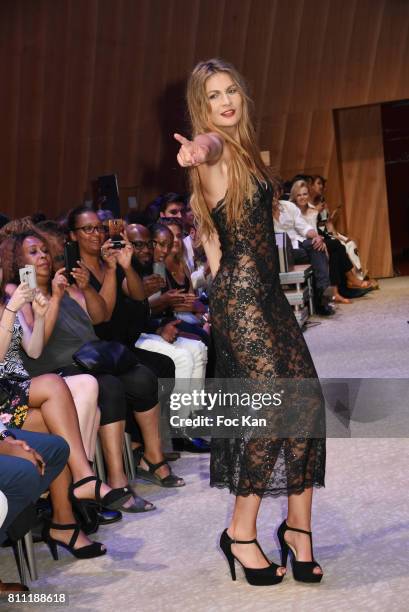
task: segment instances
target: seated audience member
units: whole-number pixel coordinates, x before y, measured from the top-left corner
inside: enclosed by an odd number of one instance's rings
[[[148,253],[148,249],[144,246],[138,260],[134,256],[134,261],[141,276],[144,284],[145,293],[149,300],[152,312],[159,316],[159,324],[164,331],[169,342],[176,338],[174,347],[178,352],[171,354],[176,368],[176,380],[203,380],[203,368],[207,360],[207,349],[201,341],[184,330],[192,330],[192,326],[175,318],[173,311],[184,299],[179,290],[167,290],[165,278],[158,274],[152,274],[154,263],[161,265],[165,276],[165,260],[173,246],[173,234],[167,227],[161,224],[154,224],[150,229],[152,233],[153,258]],[[201,438],[193,438],[186,434],[172,440],[175,450],[197,453],[209,452],[210,448],[209,444]],[[166,353],[171,347],[167,343],[165,351],[163,346],[156,348]],[[154,339],[151,337],[145,347],[149,348],[149,342]],[[140,338],[144,341],[146,334],[142,334]],[[187,333],[187,338],[183,337]]]
[[[122,449],[127,407],[124,386],[119,378],[105,374],[93,376],[82,374],[80,368],[73,364],[72,355],[86,343],[97,340],[92,324],[102,321],[105,317],[105,302],[89,284],[89,272],[81,263],[72,273],[76,283],[70,286],[61,268],[52,279],[51,258],[47,243],[37,234],[25,232],[14,237],[15,248],[10,275],[15,276],[20,266],[29,264],[35,266],[39,290],[50,302],[50,307],[46,315],[45,339],[47,343],[40,357],[33,359],[23,357],[24,364],[30,375],[35,376],[52,372],[62,375],[71,389],[73,384],[78,391],[79,401],[86,406],[92,401],[101,408],[101,423],[99,430],[102,446],[106,459],[108,482],[111,487],[128,487],[128,481],[123,470]],[[126,512],[140,512],[154,509],[153,505],[135,495],[130,488],[133,497],[117,509]],[[138,382],[138,394],[134,396],[136,412],[138,403],[144,404],[147,400],[143,395],[144,381],[143,373],[136,368],[132,372],[135,386]],[[93,431],[94,447],[99,424],[99,418]],[[93,406],[89,406],[88,414],[92,414]],[[148,438],[147,443],[148,457],[150,449]]]
[[[176,316],[184,321],[193,325],[200,326],[200,319],[198,315],[202,315],[206,312],[206,308],[199,300],[193,290],[190,272],[186,264],[184,257],[183,228],[183,224],[177,219],[164,219],[160,222],[169,228],[173,235],[173,244],[170,252],[165,261],[166,265],[166,274],[167,284],[170,289],[175,289],[180,291],[184,298],[184,302],[175,313]]]
[[[0,421],[0,494],[4,494],[7,501],[7,512],[5,516],[0,518],[0,546],[6,538],[8,528],[23,510],[31,504],[36,502],[42,493],[48,490],[49,486],[61,472],[66,464],[70,450],[68,445],[61,437],[47,434],[29,432],[18,429],[7,429]],[[0,593],[28,591],[27,586],[17,583],[3,583],[0,579]]]
[[[19,268],[28,264],[35,265],[37,280],[44,272],[51,273],[51,262],[45,245],[41,242],[42,238],[32,230],[21,234],[10,235],[0,244],[0,257],[2,262],[6,296],[11,296],[18,284]],[[98,386],[94,378],[86,374],[74,376],[66,376],[65,381],[72,395],[77,413],[81,436],[88,459],[92,461],[95,453],[96,440],[100,417],[97,400],[98,396]],[[26,322],[31,328],[34,322],[33,311],[28,303],[22,310]],[[40,372],[38,367],[40,362],[44,357],[44,349],[42,356],[30,361],[37,365],[36,372],[29,370],[30,376],[50,372],[53,368]],[[53,315],[55,302],[51,301],[49,310],[47,312],[46,319]],[[46,322],[45,340],[48,341],[48,326]],[[23,360],[28,359],[23,351],[22,356]]]
[[[157,221],[161,218],[166,218],[175,217],[183,220],[186,207],[184,197],[180,194],[171,192],[160,196],[153,201],[149,206],[148,209],[153,222]]]
[[[50,485],[50,493],[52,505],[52,520],[44,529],[43,538],[48,544],[55,558],[57,558],[57,546],[62,546],[78,558],[91,558],[106,554],[106,547],[96,542],[91,542],[76,524],[71,503],[75,503],[80,511],[85,500],[92,500],[109,508],[114,509],[129,499],[130,495],[124,488],[113,489],[96,478],[89,464],[81,438],[76,412],[70,391],[63,379],[53,374],[30,378],[22,362],[21,351],[34,358],[39,357],[44,346],[45,316],[49,305],[47,300],[41,293],[30,290],[27,283],[18,286],[10,298],[6,297],[2,284],[0,298],[0,378],[2,387],[13,399],[1,408],[0,419],[7,427],[60,435],[69,444],[70,450],[68,465]],[[22,311],[23,306],[32,300],[34,320],[32,331],[27,324]]]
[[[173,361],[168,356],[135,347],[135,342],[142,330],[148,306],[142,281],[132,266],[133,247],[123,234],[123,248],[113,249],[111,240],[106,241],[104,229],[95,212],[86,207],[79,207],[71,212],[68,217],[68,226],[71,239],[78,242],[82,261],[90,273],[90,284],[103,299],[106,307],[106,321],[94,326],[97,336],[102,339],[121,342],[134,352],[140,363],[138,368],[145,378],[145,388],[150,389],[143,406],[137,400],[140,386],[133,375],[128,373],[121,376],[121,380],[127,385],[127,392],[133,400],[132,410],[139,410],[136,414],[138,424],[144,436],[145,454],[140,463],[138,470],[141,476],[166,487],[179,487],[185,484],[183,480],[172,473],[163,456],[159,427],[160,411],[158,400],[157,378],[173,380],[175,369]],[[149,453],[145,436],[149,434],[151,438]]]
[[[168,322],[177,318],[174,312],[186,311],[186,296],[183,289],[175,289],[168,286],[168,275],[165,268],[165,261],[173,247],[174,240],[173,235],[169,228],[163,224],[154,224],[151,229],[154,248],[153,253],[153,264],[162,264],[164,277],[160,279],[157,274],[145,276],[143,280],[145,293],[148,297],[150,309],[153,316],[167,321]],[[209,341],[208,331],[199,324],[195,323],[194,324],[181,320],[178,324],[178,336],[182,336],[202,340],[208,347]],[[149,271],[153,270],[149,265]],[[145,270],[142,274],[146,274]],[[201,304],[200,308],[204,308]]]
[[[197,230],[193,224],[189,224],[185,221],[184,226],[185,233],[187,232],[187,236],[183,239],[184,247],[184,259],[191,277],[192,288],[200,294],[202,290],[208,289],[211,278],[210,268],[208,263],[206,257],[203,247],[197,244]]]
[[[366,279],[366,272],[363,270],[356,242],[338,232],[335,227],[335,219],[341,206],[336,207],[331,213],[329,209],[325,197],[326,179],[320,175],[314,175],[310,191],[312,202],[318,211],[318,227],[321,234],[327,237],[336,239],[342,243],[353,266],[352,270],[353,274],[347,280],[347,289],[351,290],[360,289],[378,289],[380,285],[373,279]]]
[[[342,243],[336,239],[327,236],[323,236],[329,257],[329,269],[331,285],[334,287],[334,299],[336,303],[350,304],[352,301],[344,296],[347,282],[351,282],[351,277],[354,277],[352,270],[353,266]],[[309,192],[307,184],[303,181],[296,181],[292,187],[290,195],[290,201],[296,204],[305,220],[318,232],[317,223],[317,218],[319,213],[316,207],[309,202]],[[363,291],[353,297],[360,297],[365,294]]]
[[[294,254],[294,260],[296,264],[311,263],[314,272],[315,292],[315,304],[317,313],[324,316],[332,315],[334,312],[329,303],[331,293],[330,284],[328,261],[324,240],[312,226],[304,219],[296,205],[291,202],[274,197],[273,202],[273,216],[275,232],[286,232],[291,240]]]
[[[207,360],[207,347],[200,341],[180,337],[178,328],[179,320],[175,320],[163,323],[157,319],[155,333],[143,332],[137,340],[136,346],[148,350],[156,351],[167,355],[174,361],[176,369],[175,373],[176,379],[194,380],[203,383],[205,377]],[[149,229],[139,225],[132,225],[127,228],[128,237],[133,246],[137,269],[143,279],[144,273],[148,272],[148,278],[152,272],[153,254],[153,243]],[[158,275],[156,284],[148,284],[148,293],[164,286],[164,280]],[[167,252],[171,249],[169,241]]]

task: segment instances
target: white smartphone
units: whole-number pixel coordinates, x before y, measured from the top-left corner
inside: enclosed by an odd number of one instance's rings
[[[38,285],[37,284],[36,273],[34,265],[27,265],[24,267],[19,269],[19,275],[21,283],[27,283],[30,289],[36,289]]]

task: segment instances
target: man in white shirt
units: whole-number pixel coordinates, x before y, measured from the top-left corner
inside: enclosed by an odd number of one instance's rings
[[[291,202],[284,200],[273,199],[273,212],[274,228],[276,232],[286,232],[291,240],[294,256],[294,260],[296,264],[309,263],[312,265],[315,279],[316,295],[316,307],[317,313],[326,316],[330,315],[334,313],[333,309],[328,305],[328,296],[330,284],[328,261],[325,244],[323,239],[313,227],[305,220],[297,206]]]
[[[193,225],[185,224],[185,228],[188,228],[189,234],[183,239],[184,245],[184,259],[190,273],[193,290],[197,290],[200,297],[202,289],[207,290],[208,288],[211,277],[210,269],[207,261],[202,263],[196,267],[194,247],[194,242],[196,231]]]

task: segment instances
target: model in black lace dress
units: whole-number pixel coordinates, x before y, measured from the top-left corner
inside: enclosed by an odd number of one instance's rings
[[[315,379],[317,375],[301,331],[280,285],[272,215],[272,189],[270,184],[258,183],[258,188],[252,200],[245,204],[241,221],[232,232],[228,225],[223,201],[211,212],[219,236],[222,254],[219,270],[213,281],[211,291],[211,314],[216,353],[216,378],[267,379]],[[325,462],[325,440],[309,438],[299,439],[255,438],[213,439],[211,458],[211,485],[227,488],[236,495],[247,495],[254,493],[260,496],[299,493],[307,487],[324,485]],[[317,431],[323,424],[323,407],[319,386],[306,383],[301,390],[300,406],[303,428],[310,432]]]
[[[192,125],[193,141],[175,133],[175,138],[181,145],[177,157],[179,164],[190,169],[192,197],[190,201],[213,277],[211,292],[211,317],[216,348],[216,374],[218,378],[244,380],[255,390],[268,392],[286,378],[284,408],[268,408],[266,432],[244,427],[235,439],[223,438],[220,431],[212,442],[211,465],[211,485],[228,488],[236,497],[231,522],[221,536],[220,545],[228,560],[233,581],[235,577],[235,559],[243,566],[248,583],[256,585],[271,585],[282,581],[285,569],[269,561],[256,540],[258,511],[263,497],[284,494],[288,495],[288,514],[278,531],[282,555],[282,566],[286,565],[289,549],[293,555],[293,571],[295,579],[307,582],[320,582],[323,572],[314,559],[310,529],[313,486],[324,485],[325,459],[325,442],[323,438],[323,401],[315,370],[310,355],[292,311],[280,287],[272,215],[273,192],[268,171],[257,148],[254,130],[249,117],[249,100],[243,79],[233,66],[218,58],[197,64],[189,78],[187,92],[188,107]],[[283,424],[296,426],[291,430],[282,428]],[[286,422],[288,412],[293,420]],[[244,409],[244,401],[238,409]]]

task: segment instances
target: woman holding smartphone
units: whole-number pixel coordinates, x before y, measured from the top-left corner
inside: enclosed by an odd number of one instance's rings
[[[43,536],[53,554],[54,558],[58,559],[57,546],[62,546],[77,558],[92,558],[106,554],[106,549],[102,544],[90,541],[76,523],[70,503],[88,500],[114,509],[128,499],[131,495],[123,489],[112,489],[97,479],[89,464],[80,435],[77,415],[70,391],[63,379],[56,375],[51,374],[30,378],[22,363],[21,352],[22,348],[31,358],[39,357],[44,346],[45,316],[49,307],[48,301],[39,291],[34,295],[25,283],[18,285],[10,299],[4,294],[3,281],[0,288],[0,374],[2,385],[10,392],[11,402],[0,409],[0,419],[9,428],[21,428],[31,431],[58,434],[67,441],[70,447],[68,465],[50,485],[53,512],[51,521],[44,529]],[[31,331],[24,318],[22,307],[32,300],[34,323]]]

